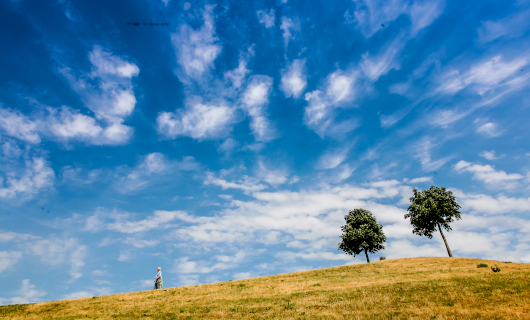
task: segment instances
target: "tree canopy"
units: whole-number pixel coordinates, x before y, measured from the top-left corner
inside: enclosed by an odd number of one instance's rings
[[[374,253],[385,248],[382,244],[386,241],[386,237],[383,232],[381,224],[377,223],[377,221],[370,211],[363,209],[355,209],[350,211],[345,217],[346,224],[340,228],[344,233],[341,235],[342,241],[339,245],[339,250],[343,250],[345,253],[356,256],[362,252],[364,252],[368,263],[369,261],[368,253]]]
[[[432,186],[428,189],[423,191],[418,191],[415,187],[413,190],[414,195],[410,198],[411,204],[407,209],[408,213],[404,215],[405,219],[410,218],[410,222],[413,227],[413,233],[422,236],[426,236],[432,239],[433,233],[438,228],[441,234],[447,249],[449,256],[453,257],[442,230],[442,227],[449,231],[452,230],[450,225],[455,219],[460,220],[461,218],[459,210],[461,207],[456,201],[451,191],[447,190],[443,187],[438,187]]]

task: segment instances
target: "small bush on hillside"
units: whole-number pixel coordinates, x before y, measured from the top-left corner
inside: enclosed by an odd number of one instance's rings
[[[380,256],[379,259],[380,261],[385,260],[386,260],[386,257],[384,256]]]
[[[477,267],[478,268],[486,268],[489,266],[487,264],[481,263],[482,264],[478,264]]]
[[[495,272],[500,272],[501,270],[496,264],[495,267],[491,267],[492,271]]]

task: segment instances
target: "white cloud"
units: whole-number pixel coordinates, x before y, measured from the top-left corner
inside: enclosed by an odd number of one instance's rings
[[[4,134],[27,142],[38,144],[41,140],[39,135],[40,127],[40,122],[31,120],[19,111],[18,110],[12,111],[0,107],[0,127]]]
[[[269,13],[265,12],[267,11],[261,10],[257,11],[257,15],[259,20],[259,23],[264,24],[265,28],[270,28],[274,27],[275,23],[275,13],[274,9],[270,9]]]
[[[318,166],[323,169],[334,169],[346,160],[348,152],[349,152],[349,148],[343,148],[341,149],[331,150],[325,153],[320,157],[318,162]]]
[[[496,157],[494,149],[490,151],[485,151],[480,154],[480,156],[488,160],[494,160],[499,159],[505,156],[504,154]]]
[[[489,215],[502,215],[508,213],[521,213],[530,212],[530,198],[520,198],[508,197],[501,195],[495,198],[495,197],[489,195],[465,193],[457,189],[451,188],[451,190],[454,194],[457,200],[461,205],[463,209],[474,214],[481,213]],[[482,224],[477,221],[477,228],[483,228]],[[499,220],[506,219],[509,217],[504,216],[500,216]],[[517,227],[517,224],[512,225]],[[506,223],[510,223],[507,220]],[[491,224],[495,226],[495,223]]]
[[[433,161],[431,157],[431,150],[435,147],[429,139],[424,139],[418,143],[415,147],[416,152],[415,157],[419,159],[421,164],[424,171],[433,171],[437,170],[442,167],[445,163],[451,159],[450,155],[441,159]]]
[[[153,229],[162,228],[166,227],[168,223],[178,218],[180,211],[162,211],[156,210],[152,216],[149,216],[142,220],[136,221],[129,221],[130,214],[117,214],[110,216],[116,220],[112,223],[108,223],[107,228],[110,230],[122,233],[136,233],[145,232]]]
[[[68,165],[61,168],[61,174],[63,178],[63,182],[69,182],[74,183],[80,185],[88,185],[93,183],[101,177],[103,170],[99,169],[94,169],[89,171],[85,174],[81,168],[74,168]]]
[[[353,84],[355,79],[354,74],[347,74],[339,70],[328,75],[325,82],[325,86],[320,89],[305,94],[305,99],[309,104],[305,107],[304,118],[304,123],[322,137],[327,136],[334,136],[339,137],[346,133],[355,129],[359,125],[356,119],[347,119],[340,122],[335,121],[335,117],[334,112],[337,107],[343,106],[343,104],[352,100],[354,96]]]
[[[240,88],[244,81],[246,77],[250,72],[246,67],[247,63],[245,60],[241,59],[240,60],[237,68],[226,72],[224,74],[224,78],[230,80],[232,84],[232,86],[236,88]]]
[[[222,48],[218,43],[218,39],[215,34],[213,11],[214,6],[208,5],[204,7],[203,16],[203,25],[199,30],[195,30],[190,26],[185,24],[181,26],[178,34],[172,34],[171,38],[174,47],[177,52],[177,59],[179,63],[188,77],[195,80],[200,80],[203,74],[214,68],[214,61],[220,53]]]
[[[133,128],[123,125],[121,118],[113,118],[110,124],[104,127],[93,117],[82,114],[77,110],[64,106],[59,109],[48,107],[47,109],[48,115],[44,116],[41,120],[31,120],[30,116],[26,116],[17,111],[12,112],[5,109],[0,108],[0,128],[3,128],[7,135],[32,143],[40,143],[42,137],[48,137],[48,138],[64,142],[72,140],[83,141],[89,144],[98,145],[117,145],[125,143],[129,140],[133,132]],[[4,123],[1,121],[8,121]]]
[[[348,22],[355,22],[361,33],[366,37],[370,37],[378,31],[382,29],[382,24],[388,25],[387,24],[406,12],[408,9],[408,1],[404,0],[381,1],[379,0],[366,0],[361,2],[357,2],[357,7],[353,14],[352,18],[347,10],[345,16]]]
[[[219,146],[218,151],[227,154],[229,154],[235,150],[235,149],[238,145],[237,141],[231,138],[228,138]]]
[[[299,30],[299,22],[292,19],[284,16],[281,20],[282,21],[280,27],[282,31],[283,36],[284,40],[284,45],[286,48],[290,40],[294,39],[293,31],[294,32],[295,32]]]
[[[212,216],[194,216],[183,213],[178,217],[182,222],[172,236],[178,241],[186,245],[225,249],[242,243],[248,246],[254,241],[263,245],[286,246],[276,256],[276,261],[292,265],[294,260],[319,261],[358,261],[336,250],[344,215],[351,209],[362,208],[370,210],[383,225],[387,238],[386,249],[378,253],[389,258],[399,258],[415,256],[446,256],[446,251],[442,239],[437,233],[432,240],[414,235],[409,221],[402,217],[405,213],[403,200],[412,195],[412,188],[396,180],[367,183],[361,187],[349,185],[300,191],[258,192],[247,193],[251,197],[244,200],[226,198],[232,203]],[[530,242],[530,221],[512,216],[503,216],[504,213],[530,213],[530,199],[467,194],[454,189],[457,200],[462,206],[462,219],[452,224],[454,231],[445,234],[454,254],[501,258],[508,257],[513,261],[524,261],[525,256],[517,253],[518,248]],[[196,261],[186,257],[175,262],[175,271],[192,275],[220,272],[239,266],[235,261],[247,261],[230,255],[220,254],[209,261],[202,260]],[[420,177],[414,183],[429,182],[430,178]]]
[[[259,191],[267,188],[267,186],[259,183],[259,179],[249,177],[245,175],[242,179],[238,180],[235,182],[230,182],[219,178],[215,178],[212,173],[207,173],[207,178],[204,182],[205,185],[211,185],[209,184],[220,186],[223,190],[230,189],[237,189],[242,190],[246,192],[250,192]]]
[[[22,284],[21,288],[17,292],[18,296],[13,297],[9,299],[11,304],[25,304],[39,302],[42,300],[40,298],[46,295],[46,292],[37,290],[35,289],[35,285],[30,284],[30,280],[27,279],[22,280]]]
[[[138,165],[131,170],[121,168],[118,174],[122,175],[116,183],[116,187],[121,192],[130,192],[144,188],[155,183],[159,183],[161,179],[171,173],[178,171],[190,171],[195,170],[200,167],[193,157],[189,156],[185,157],[180,161],[169,160],[165,155],[157,152],[146,155]]]
[[[124,240],[124,243],[129,244],[137,248],[139,248],[150,247],[155,246],[161,242],[157,240],[146,240],[129,237]]]
[[[37,239],[38,237],[33,236],[29,234],[23,234],[12,232],[0,232],[0,242],[18,241],[23,240],[33,239]]]
[[[120,145],[129,141],[133,133],[133,128],[122,124],[119,119],[104,127],[97,123],[96,119],[78,112],[70,108],[62,107],[60,112],[50,108],[48,109],[50,113],[48,127],[48,129],[52,135],[60,140],[68,141],[69,140],[75,140],[84,141],[90,144],[97,145]]]
[[[404,14],[408,15],[411,21],[410,33],[412,37],[420,30],[428,26],[437,19],[442,12],[446,2],[442,0],[422,1],[415,1],[412,3],[408,0],[393,0],[389,1],[377,0],[365,0],[356,2],[357,6],[352,17],[348,10],[345,14],[346,22],[355,23],[360,32],[367,38],[371,37],[374,34],[396,19],[400,16]]]
[[[126,250],[127,251],[120,251],[119,256],[117,260],[121,262],[125,262],[128,261],[133,258],[131,252]]]
[[[499,38],[515,38],[519,37],[530,28],[530,10],[521,11],[517,10],[514,13],[504,18],[497,20],[490,20],[482,22],[482,26],[478,30],[479,42],[485,43],[493,41]]]
[[[385,249],[384,254],[388,259],[402,258],[413,257],[438,257],[447,255],[445,247],[439,244],[437,245],[427,244],[418,246],[413,244],[410,240],[397,240],[391,242],[387,244]],[[450,242],[449,235],[448,237]]]
[[[508,80],[517,79],[516,73],[524,66],[527,65],[527,58],[516,58],[508,62],[504,62],[501,56],[497,55],[487,60],[474,65],[465,72],[461,74],[458,69],[448,71],[444,73],[440,79],[440,83],[439,90],[449,94],[453,94],[469,87],[481,95],[495,88]]]
[[[174,272],[180,274],[188,276],[186,277],[192,276],[195,274],[207,274],[212,272],[219,271],[227,270],[236,268],[243,262],[248,258],[248,254],[241,250],[234,253],[236,254],[230,256],[226,255],[217,255],[208,261],[200,260],[202,261],[191,261],[189,257],[184,257],[176,260],[175,263]]]
[[[22,254],[21,252],[13,251],[0,251],[0,273],[1,273],[6,270],[13,267],[19,260],[21,258]]]
[[[304,70],[305,66],[305,59],[295,59],[287,68],[282,71],[281,84],[281,88],[284,93],[286,97],[291,97],[298,98],[303,92],[307,85],[306,75]]]
[[[441,128],[446,128],[451,124],[463,118],[468,114],[463,112],[460,113],[456,110],[440,110],[435,112],[431,115],[429,120],[429,124],[436,126],[443,127]]]
[[[62,139],[75,138],[87,141],[94,144],[103,144],[117,145],[126,143],[131,139],[134,129],[123,124],[126,118],[132,114],[136,104],[136,100],[133,89],[132,78],[138,76],[139,70],[137,65],[128,61],[126,57],[120,57],[96,44],[88,56],[92,66],[92,72],[78,76],[69,67],[64,67],[59,70],[69,82],[73,90],[77,92],[85,102],[85,106],[95,114],[95,118],[104,124],[97,124],[93,118],[68,108],[63,108],[57,117],[55,111],[49,109],[52,116],[52,124],[50,130],[53,134]]]
[[[360,64],[361,68],[368,79],[374,82],[378,80],[382,76],[386,74],[393,69],[399,70],[400,66],[396,59],[395,59],[398,53],[401,49],[403,44],[402,40],[399,36],[397,39],[393,41],[386,45],[386,48],[383,48],[375,57],[371,57],[368,52],[362,55],[362,61]]]
[[[91,140],[95,138],[99,138],[103,130],[100,126],[96,124],[96,120],[94,118],[78,113],[77,113],[69,108],[63,107],[60,112],[56,117],[51,117],[53,123],[51,124],[50,129],[54,135],[65,139],[78,138]]]
[[[203,217],[196,221],[186,218],[191,225],[182,227],[174,234],[182,239],[188,239],[202,243],[210,243],[247,241],[263,233],[263,237],[274,231],[278,232],[309,247],[316,242],[340,236],[340,226],[343,222],[343,217],[350,209],[361,207],[371,210],[376,216],[378,220],[388,225],[399,223],[407,228],[403,221],[404,210],[398,208],[394,206],[374,203],[369,199],[377,199],[403,197],[403,191],[410,192],[410,187],[403,188],[395,181],[391,183],[385,182],[374,183],[368,188],[349,186],[310,191],[292,192],[285,191],[277,192],[258,192],[250,193],[253,199],[249,201],[232,200],[231,206],[223,210],[220,215],[213,217]],[[386,235],[393,236],[393,232]]]
[[[266,116],[266,112],[265,108],[268,103],[273,81],[271,77],[259,75],[253,76],[243,95],[242,99],[243,107],[251,118],[250,127],[257,141],[270,141],[273,137],[273,131]]]
[[[96,76],[107,75],[105,74],[120,76],[118,77],[130,78],[134,77],[138,75],[140,70],[135,64],[125,61],[122,59],[113,55],[111,52],[105,50],[100,46],[96,45],[90,53],[89,56],[89,60],[92,64],[94,68],[92,72]]]
[[[432,177],[418,177],[420,178],[415,178],[407,182],[410,184],[422,183],[431,182],[433,181]]]
[[[477,131],[477,132],[490,137],[495,137],[500,135],[502,133],[498,131],[497,126],[495,123],[491,122],[486,122],[488,123],[484,123],[478,126]],[[477,121],[474,122],[477,123]]]
[[[389,164],[380,169],[379,168],[378,164],[373,164],[372,167],[372,171],[369,176],[370,179],[379,179],[382,177],[383,177],[388,174],[389,171],[393,168],[397,166],[397,163],[393,162]]]
[[[61,239],[57,238],[51,238],[36,241],[30,244],[29,245],[29,251],[33,254],[40,256],[42,262],[52,265],[59,265],[65,263],[65,262],[70,264],[70,274],[74,280],[82,276],[80,270],[85,264],[83,261],[86,257],[88,246],[80,244],[78,239],[72,238]]]
[[[285,183],[288,182],[287,173],[283,170],[278,169],[276,170],[272,170],[267,168],[262,161],[258,161],[258,172],[257,176],[262,180],[268,183],[273,186],[277,186]]]
[[[83,78],[77,80],[70,74],[70,70],[66,69],[62,70],[64,75],[69,79],[73,88],[87,101],[87,107],[95,113],[97,119],[105,120],[109,126],[118,125],[122,123],[125,117],[129,116],[133,111],[136,103],[136,99],[133,91],[132,78],[137,76],[139,72],[138,67],[113,54],[100,46],[95,45],[89,55],[89,59],[94,67],[88,77],[99,80],[97,86],[93,87],[88,86],[88,80]]]
[[[354,78],[345,74],[340,71],[336,71],[329,75],[327,78],[326,96],[330,98],[332,103],[338,103],[344,101],[350,101],[353,93],[353,86]]]
[[[157,118],[157,128],[159,133],[171,138],[175,138],[178,136],[188,136],[195,139],[216,139],[225,136],[232,129],[231,126],[236,120],[234,110],[222,102],[218,104],[205,104],[195,99],[191,101],[184,110],[180,109],[175,113],[167,112],[160,113]]]
[[[412,24],[412,29],[411,31],[413,35],[417,33],[420,30],[432,24],[442,13],[445,6],[445,0],[435,0],[431,1],[415,1],[410,8],[409,14]]]
[[[461,160],[453,167],[459,172],[469,172],[473,174],[473,179],[481,181],[492,187],[502,187],[507,189],[511,189],[516,188],[519,184],[520,180],[524,179],[523,175],[515,173],[511,174],[508,174],[504,171],[499,171],[495,170],[494,166],[488,165],[481,165],[468,162]]]
[[[30,196],[52,187],[55,176],[54,171],[50,168],[49,163],[42,158],[35,157],[32,159],[25,162],[25,172],[20,174],[21,176],[18,180],[15,173],[8,175],[4,182],[0,178],[0,198],[13,198],[20,195]]]

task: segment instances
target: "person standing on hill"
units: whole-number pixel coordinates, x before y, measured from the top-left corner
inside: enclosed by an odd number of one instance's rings
[[[161,269],[159,266],[157,269],[158,272],[155,281],[154,279],[155,284],[154,289],[161,289],[162,281],[162,274]]]

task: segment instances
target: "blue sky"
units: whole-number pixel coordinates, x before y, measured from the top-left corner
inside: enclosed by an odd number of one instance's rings
[[[424,189],[433,185],[451,188],[462,208],[462,217],[446,235],[454,256],[530,262],[530,151],[529,138],[530,100],[530,1],[459,1],[438,0],[276,1],[55,1],[19,0],[0,2],[0,62],[0,283],[0,304],[36,302],[151,289],[157,266],[162,268],[167,287],[222,281],[362,262],[364,257],[351,257],[337,250],[344,215],[354,208],[370,209],[384,227],[388,240],[379,257],[447,256],[439,233],[431,239],[416,236],[404,216],[413,187]]]

